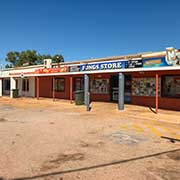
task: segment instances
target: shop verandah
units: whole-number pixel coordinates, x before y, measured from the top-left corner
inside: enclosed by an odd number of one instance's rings
[[[127,103],[152,107],[153,107],[157,113],[158,107],[166,109],[180,110],[179,91],[178,91],[180,75],[180,71],[151,71],[147,72],[142,72],[116,73],[99,73],[87,74],[65,75],[44,76],[24,77],[13,77],[9,78],[1,79],[1,83],[3,88],[1,94],[5,95],[10,95],[12,98],[12,89],[18,89],[19,96],[26,97],[35,97],[38,99],[41,97],[56,99],[67,99],[72,103],[74,99],[74,91],[84,91],[84,96],[85,104],[89,105],[90,102],[95,101],[111,102],[112,101],[118,102],[118,108],[123,110],[124,102]]]

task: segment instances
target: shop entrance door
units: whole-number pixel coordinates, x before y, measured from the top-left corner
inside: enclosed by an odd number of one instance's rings
[[[111,99],[109,100],[114,101],[118,101],[118,75],[111,75],[110,80],[110,95]]]
[[[124,99],[125,103],[126,103],[130,104],[131,102],[131,87],[132,79],[131,75],[125,75],[125,88],[124,92],[125,90],[125,95]]]
[[[112,98],[109,100],[115,102],[118,101],[118,75],[111,75],[110,80],[110,97]],[[131,75],[125,75],[125,86],[124,93],[125,95],[124,99],[125,103],[131,103]]]

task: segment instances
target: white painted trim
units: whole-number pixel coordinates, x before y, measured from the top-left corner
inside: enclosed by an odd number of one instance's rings
[[[111,73],[128,72],[140,72],[144,71],[142,72],[149,71],[156,71],[173,70],[180,70],[180,67],[178,66],[174,67],[170,66],[172,67],[165,67],[149,68],[138,68],[124,69],[120,69],[104,70],[100,71],[102,70],[97,71],[99,70],[93,71],[87,71],[71,72],[58,73],[42,74],[32,74],[24,75],[24,77],[44,76],[56,76],[65,75],[63,76],[70,75],[87,74],[107,73]],[[15,75],[13,76],[8,76],[11,77],[20,77],[20,75]]]

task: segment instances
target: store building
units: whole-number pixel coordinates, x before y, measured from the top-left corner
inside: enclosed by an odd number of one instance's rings
[[[180,110],[180,51],[173,48],[166,48],[166,51],[147,53],[143,53],[132,55],[122,56],[85,60],[77,62],[72,62],[56,64],[52,64],[50,60],[45,60],[43,65],[31,66],[23,67],[1,70],[0,75],[0,96],[7,95],[13,98],[12,91],[14,89],[19,89],[19,96],[28,97],[35,97],[37,98],[42,97],[64,99],[69,99],[71,102],[74,98],[74,92],[78,90],[85,90],[85,102],[87,105],[87,98],[89,94],[90,101],[119,102],[119,109],[123,109],[124,102],[126,103],[151,107],[156,108],[156,113],[158,108],[173,110]]]

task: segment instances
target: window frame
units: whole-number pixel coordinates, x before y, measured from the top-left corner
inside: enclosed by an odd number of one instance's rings
[[[174,96],[166,95],[165,92],[165,78],[168,77],[174,77],[179,76],[180,78],[180,75],[179,74],[175,75],[172,75],[168,74],[166,75],[162,75],[162,83],[161,81],[162,85],[161,83],[162,91],[162,95],[161,93],[163,99],[164,98],[170,98],[175,99],[176,98],[180,99],[180,96]]]
[[[65,78],[60,78],[62,77],[58,78],[55,78],[54,81],[53,90],[56,92],[65,92]],[[57,89],[56,86],[56,82],[59,80],[63,80],[63,86],[64,84],[62,91],[61,89]]]
[[[82,77],[76,77],[74,78],[73,79],[73,91],[79,91],[79,90],[76,89],[76,80],[79,79],[80,80],[80,92],[82,90],[83,92],[84,88],[84,78]]]
[[[22,81],[22,91],[25,92],[29,92],[29,79],[27,79],[23,78]],[[24,85],[24,83],[25,83],[25,84]],[[27,89],[26,90],[26,88],[27,88]]]

